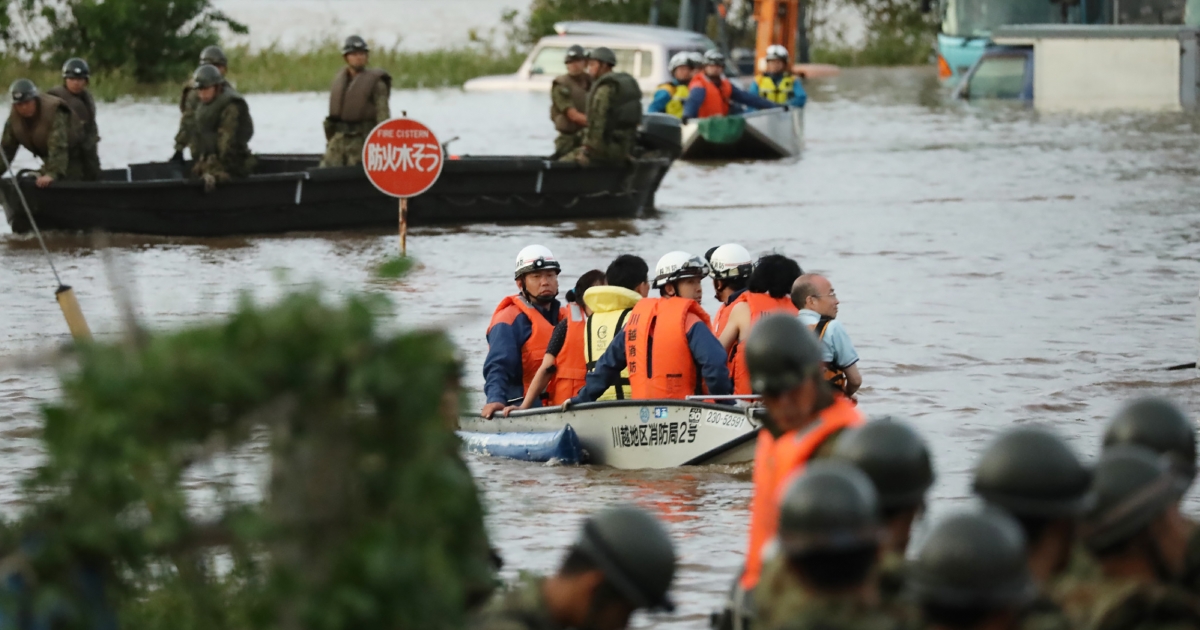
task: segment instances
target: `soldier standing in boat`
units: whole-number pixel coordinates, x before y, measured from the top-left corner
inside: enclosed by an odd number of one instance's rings
[[[188,144],[193,134],[192,126],[195,120],[195,112],[200,102],[193,86],[193,82],[189,81],[184,87],[181,94],[180,105],[181,116],[180,123],[175,139],[175,151],[171,161],[183,162],[183,150]],[[220,47],[211,45],[202,50],[199,62],[199,66],[210,65],[216,68],[223,78],[227,75],[228,63],[226,55]]]
[[[243,97],[227,84],[223,76],[215,66],[203,65],[194,72],[193,88],[199,100],[191,126],[191,135],[188,145],[194,160],[193,173],[203,181],[206,192],[212,192],[217,182],[248,176],[253,169],[255,160],[247,145],[253,134],[253,125],[248,106]]]
[[[563,157],[562,161],[573,161],[583,165],[624,166],[630,159],[636,138],[637,128],[642,118],[640,85],[630,74],[613,70],[617,62],[614,51],[600,46],[588,54],[588,72],[593,81],[587,100],[587,127],[582,131],[581,146]]]
[[[568,49],[564,60],[567,72],[554,79],[551,88],[551,118],[559,135],[555,141],[555,151],[551,159],[557,160],[579,147],[582,139],[578,133],[587,127],[586,110],[588,95],[592,82],[591,76],[587,71],[588,58],[582,46],[574,45]]]
[[[24,147],[44,162],[35,183],[40,188],[45,188],[55,181],[78,181],[83,179],[84,168],[81,148],[82,140],[82,124],[62,100],[52,95],[40,93],[35,84],[27,79],[17,79],[10,87],[12,106],[0,140],[0,148],[10,163],[20,147]]]
[[[342,51],[347,66],[335,75],[331,87],[329,107],[329,114],[324,123],[327,147],[321,166],[325,167],[352,166],[360,163],[366,136],[377,124],[390,119],[389,99],[391,86],[391,76],[382,69],[368,68],[369,48],[365,40],[360,36],[352,35],[345,40]]]
[[[71,58],[62,67],[63,84],[49,89],[47,93],[61,99],[81,122],[82,126],[80,149],[82,161],[82,179],[86,181],[96,181],[99,177],[101,168],[98,153],[99,134],[96,119],[96,108],[94,100],[88,89],[90,81],[90,69],[85,60],[78,58]]]

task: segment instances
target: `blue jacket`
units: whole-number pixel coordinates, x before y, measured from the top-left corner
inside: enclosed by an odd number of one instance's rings
[[[727,354],[719,341],[708,327],[700,322],[693,325],[686,334],[689,349],[700,370],[701,375],[708,388],[709,393],[715,395],[728,395],[732,393],[732,384],[727,365]],[[622,329],[596,364],[594,370],[587,375],[585,385],[571,402],[576,403],[596,401],[610,386],[617,384],[621,372],[626,366],[626,331]]]
[[[674,96],[673,92],[663,89],[659,89],[654,94],[651,102],[647,110],[648,113],[666,113],[666,108]],[[672,79],[670,82],[676,86],[680,84],[677,80]]]
[[[484,390],[487,403],[499,402],[504,404],[516,400],[518,405],[525,395],[521,350],[532,334],[532,324],[526,314],[522,312],[516,316],[510,324],[497,322],[491,327],[486,336],[489,346],[483,369],[485,381]],[[537,303],[534,307],[544,315],[551,325],[556,324],[560,306],[556,299],[547,310]],[[539,406],[541,401],[535,401],[534,405]]]
[[[806,105],[807,99],[807,94],[800,80],[796,78],[793,82],[793,87],[792,94],[788,101],[789,106],[802,108]],[[770,78],[777,84],[783,79],[784,73],[767,74],[765,75]],[[750,93],[755,96],[759,96],[759,84],[756,82],[751,85]]]
[[[740,89],[736,85],[732,85],[730,100],[731,104],[736,103],[755,109],[769,109],[781,107],[779,105]],[[692,119],[697,116],[706,96],[706,89],[702,87],[697,87],[690,90],[688,98],[684,106],[684,120]]]

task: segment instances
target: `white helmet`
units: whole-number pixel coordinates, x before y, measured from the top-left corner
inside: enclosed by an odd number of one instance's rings
[[[692,67],[692,62],[689,56],[689,52],[680,52],[671,57],[669,64],[669,72],[673,73],[678,67]]]
[[[749,276],[753,269],[754,259],[745,247],[733,243],[720,246],[714,250],[709,262],[711,269],[711,276],[716,279],[724,279]]]
[[[703,67],[704,63],[704,54],[699,51],[690,51],[685,53],[692,67],[697,69]]]
[[[788,61],[789,55],[787,50],[784,46],[776,44],[768,46],[766,50],[765,57],[766,60],[780,60],[786,62]]]
[[[529,245],[521,250],[517,256],[515,267],[515,279],[519,279],[527,273],[549,269],[561,271],[560,264],[549,249],[540,245]]]
[[[681,279],[691,277],[703,277],[708,275],[709,267],[703,259],[682,251],[674,251],[664,255],[658,262],[655,269],[655,277],[651,288],[658,288]]]

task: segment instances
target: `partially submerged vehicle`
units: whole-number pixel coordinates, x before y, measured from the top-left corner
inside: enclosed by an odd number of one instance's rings
[[[804,128],[804,108],[781,108],[751,112],[739,115],[692,120],[683,126],[681,159],[690,160],[724,159],[776,159],[793,157],[799,154],[803,146]]]

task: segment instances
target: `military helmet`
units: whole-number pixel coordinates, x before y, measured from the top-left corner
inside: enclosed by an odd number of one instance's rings
[[[885,417],[846,431],[836,441],[833,457],[846,460],[858,467],[870,478],[879,496],[880,505],[884,509],[914,508],[922,504],[926,491],[931,487],[935,478],[929,450],[924,440],[906,423],[889,417]]]
[[[575,548],[593,561],[604,574],[607,581],[630,603],[639,608],[673,610],[674,606],[667,594],[676,570],[676,555],[673,543],[665,527],[654,517],[642,509],[629,505],[617,505],[596,513],[585,521]]]
[[[617,59],[615,54],[610,48],[604,47],[598,47],[588,51],[588,59],[602,62],[614,67],[617,63]]]
[[[1158,397],[1145,397],[1133,401],[1122,408],[1110,423],[1104,437],[1104,449],[1119,444],[1138,444],[1170,457],[1185,489],[1190,486],[1196,475],[1196,465],[1197,451],[1195,429],[1192,422],[1178,406],[1166,399]]]
[[[192,87],[198,89],[210,87],[223,84],[225,81],[224,77],[216,67],[209,64],[205,64],[196,69],[193,75]]]
[[[38,88],[31,80],[22,78],[13,82],[10,87],[10,91],[13,103],[17,104],[26,102],[38,98],[39,94]]]
[[[1062,438],[1048,429],[1034,426],[1025,426],[1006,431],[987,448],[976,467],[973,482],[974,491],[987,501],[1019,517],[1054,518],[1078,516],[1090,507],[1094,497],[1090,491],[1092,475]]]
[[[817,374],[822,364],[822,351],[812,331],[792,316],[776,314],[763,317],[752,329],[745,348],[745,358],[750,375],[752,390],[757,394],[771,396],[778,395],[791,390]]]
[[[1097,497],[1095,505],[1085,516],[1081,533],[1085,544],[1094,550],[1102,550],[1127,540],[1141,531],[1157,518],[1165,508],[1178,500],[1180,495],[1169,457],[1158,454],[1143,446],[1129,444],[1114,446],[1104,451],[1097,465],[1094,486]]]
[[[200,65],[208,65],[228,67],[228,61],[226,56],[222,49],[215,45],[211,45],[204,48],[200,55]]]
[[[780,505],[779,542],[784,552],[793,557],[815,551],[849,551],[862,548],[878,542],[880,533],[880,511],[877,493],[867,475],[848,462],[828,459],[811,462],[788,488]]]
[[[955,514],[944,519],[934,526],[907,573],[909,588],[919,602],[957,608],[990,610],[1022,607],[1033,599],[1037,590],[1027,567],[1025,536],[1019,524],[1009,514],[994,508],[986,508],[982,511]]]
[[[86,61],[80,58],[71,58],[66,61],[62,67],[62,78],[83,78],[85,79],[90,77],[90,69]]]
[[[580,45],[572,45],[566,50],[564,63],[568,63],[573,61],[586,60],[588,57],[586,50]]]
[[[361,36],[355,35],[351,35],[345,39],[342,48],[342,54],[345,55],[354,52],[369,52],[369,47],[366,41]]]
[[[703,61],[705,65],[717,65],[724,66],[726,61],[725,55],[719,49],[713,49],[708,51],[704,54]]]

